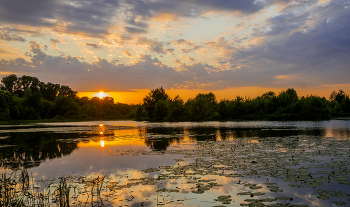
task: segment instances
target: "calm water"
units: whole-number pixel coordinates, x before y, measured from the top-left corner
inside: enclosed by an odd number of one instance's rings
[[[0,126],[0,144],[1,172],[7,174],[17,169],[26,168],[33,179],[38,191],[43,190],[51,182],[56,181],[65,176],[79,193],[70,206],[155,206],[159,205],[172,206],[241,206],[255,203],[267,205],[279,204],[287,206],[297,205],[318,206],[350,206],[350,167],[349,163],[350,151],[350,120],[332,120],[319,122],[268,122],[264,121],[242,122],[196,122],[174,123],[154,123],[127,121],[80,122],[37,124],[10,126]],[[88,187],[85,181],[100,178],[100,193],[88,195]]]

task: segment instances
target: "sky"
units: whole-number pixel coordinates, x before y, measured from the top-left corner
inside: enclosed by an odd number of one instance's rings
[[[118,102],[127,103],[140,103],[149,90],[162,86],[172,98],[177,95],[185,99],[192,98],[199,93],[213,92],[220,99],[233,99],[237,96],[255,97],[269,91],[279,92],[288,88],[295,88],[299,95],[318,95],[328,98],[332,91],[341,89],[350,94],[350,2],[345,0],[150,0],[3,0],[0,3],[0,78],[11,74],[35,76],[41,81],[66,85],[79,92],[80,96],[93,96],[100,91],[106,92]]]

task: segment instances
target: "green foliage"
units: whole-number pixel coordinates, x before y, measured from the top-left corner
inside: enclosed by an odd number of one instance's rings
[[[219,113],[221,121],[222,120],[228,120],[229,118],[228,107],[229,101],[227,100],[224,100],[220,101],[217,107],[217,112]]]
[[[328,119],[332,116],[344,116],[350,113],[350,98],[341,90],[337,93],[333,92],[333,101],[328,101],[324,98],[314,96],[310,96],[299,98],[295,89],[291,88],[282,91],[276,96],[275,92],[270,91],[254,99],[237,96],[235,100],[222,100],[217,104],[214,93],[202,94],[198,94],[194,99],[190,99],[184,104],[183,100],[177,95],[173,100],[166,94],[163,88],[153,89],[145,98],[143,105],[148,111],[150,120],[155,121],[198,121],[221,120],[311,120],[317,120]],[[142,108],[138,106],[138,112],[134,111],[134,117],[137,121],[141,119]],[[337,100],[341,100],[340,104]],[[152,108],[154,103],[154,110]]]
[[[10,92],[8,92],[0,91],[0,120],[5,121],[9,120],[11,118],[10,113],[10,107],[12,100],[12,96]]]
[[[349,96],[345,96],[342,100],[341,104],[341,108],[344,113],[350,113],[350,100]]]
[[[79,105],[72,99],[68,97],[62,96],[57,96],[54,101],[55,110],[58,116],[60,116],[68,118],[78,118],[79,110]]]
[[[285,91],[282,91],[277,97],[277,99],[279,106],[284,108],[291,104],[296,103],[299,99],[297,95],[297,92],[292,88],[291,90],[290,88]]]
[[[1,79],[0,102],[0,121],[21,120],[28,120],[49,119],[53,118],[58,119],[123,119],[133,110],[134,106],[120,103],[115,104],[112,97],[105,97],[101,99],[94,97],[91,99],[84,97],[80,98],[76,96],[77,92],[71,89],[70,87],[57,84],[40,82],[38,78],[27,76],[18,77],[15,75],[9,75]]]
[[[138,105],[136,109],[135,116],[135,117],[137,121],[141,121],[143,116],[143,113],[144,109],[142,105]]]
[[[165,119],[168,113],[168,110],[166,101],[161,99],[161,100],[158,101],[155,106],[153,118],[154,121],[165,121]]]
[[[308,96],[308,97],[300,99],[300,110],[299,115],[300,113],[300,118],[304,120],[318,120],[330,118],[330,114],[329,110],[327,106],[327,102],[325,98],[321,98],[316,96]]]
[[[114,103],[114,99],[110,97],[99,98],[77,97],[77,92],[71,89],[70,87],[57,84],[40,82],[38,78],[27,76],[18,77],[14,74],[2,78],[0,88],[0,121],[49,119],[53,118],[58,119],[77,119],[81,120],[112,119],[134,119],[140,121],[150,120],[151,121],[199,121],[222,120],[315,120],[328,119],[335,116],[350,116],[350,98],[342,89],[337,92],[333,91],[328,100],[316,96],[298,97],[297,92],[292,88],[282,91],[276,96],[275,92],[270,91],[254,99],[237,96],[235,100],[223,100],[217,103],[215,95],[211,92],[206,94],[198,94],[195,98],[185,101],[178,96],[173,99],[170,98],[163,87],[156,88],[150,91],[143,100],[142,105],[131,105],[119,103]]]
[[[14,92],[17,80],[18,79],[16,75],[14,74],[11,75],[7,76],[2,78],[1,82],[2,82],[1,88],[2,90],[10,92],[12,95]]]
[[[166,93],[164,89],[161,87],[160,87],[150,91],[147,96],[143,99],[143,105],[145,109],[148,113],[150,117],[151,120],[153,120],[154,112],[157,103],[161,100],[162,100],[166,101],[169,97]]]
[[[167,101],[168,113],[166,119],[168,121],[179,121],[186,120],[185,118],[184,120],[185,110],[184,103],[183,99],[182,99],[177,95],[174,99],[170,99]]]
[[[329,98],[330,101],[336,101],[340,104],[343,102],[341,101],[347,97],[344,91],[343,90],[339,90],[339,92],[338,93],[334,91],[331,94]]]
[[[235,100],[231,101],[230,102],[228,105],[228,111],[230,119],[241,119],[244,117],[242,117],[245,113],[245,109],[243,105],[244,103],[244,101],[242,97],[237,96]]]
[[[188,100],[187,104],[189,108],[189,113],[192,121],[202,121],[213,120],[217,119],[220,115],[216,111],[216,106],[217,104],[215,95],[213,93],[209,93],[207,94],[199,94],[193,99]]]

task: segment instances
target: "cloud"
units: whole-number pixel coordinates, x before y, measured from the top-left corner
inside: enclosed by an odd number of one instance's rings
[[[195,62],[196,60],[194,58],[185,56],[186,55],[180,55],[180,57],[184,60],[186,60],[190,62]]]
[[[164,50],[165,50],[167,54],[171,54],[174,55],[174,49],[170,48],[170,49],[165,47]]]
[[[196,5],[208,10],[229,11],[238,11],[242,13],[253,13],[258,11],[262,9],[267,5],[264,1],[246,0],[243,1],[239,0],[218,0],[214,1],[210,0],[182,0],[182,1],[187,3],[188,4]]]
[[[210,0],[178,0],[174,1],[162,0],[97,0],[46,0],[26,1],[19,4],[17,1],[9,1],[0,1],[0,22],[13,25],[24,25],[37,28],[48,28],[56,32],[61,33],[76,34],[85,36],[102,38],[113,33],[110,26],[121,26],[128,34],[143,34],[148,33],[149,25],[153,20],[160,21],[173,21],[180,18],[196,18],[211,12],[237,12],[245,14],[249,14],[257,12],[269,5],[265,1],[247,0],[218,0],[214,1]],[[123,31],[116,31],[121,34]]]
[[[150,89],[158,87],[161,85],[168,88],[174,85],[190,78],[168,66],[164,64],[156,58],[153,58],[149,55],[141,55],[138,61],[134,64],[130,66],[122,64],[115,65],[114,63],[110,62],[103,58],[99,58],[95,61],[91,63],[83,62],[78,57],[68,56],[53,56],[45,54],[42,50],[42,45],[32,40],[29,45],[32,56],[31,61],[27,61],[21,58],[10,60],[0,60],[0,67],[3,72],[9,72],[21,74],[33,74],[41,80],[46,82],[48,81],[68,85],[75,90],[82,91],[93,91],[99,88],[107,88],[111,90],[121,90],[128,91],[131,89]]]
[[[119,1],[115,0],[102,0],[98,1],[88,0],[79,0],[75,1],[63,0],[38,0],[34,1],[19,3],[16,1],[0,1],[0,22],[18,25],[25,25],[35,27],[42,27],[49,28],[55,31],[60,32],[80,34],[83,33],[88,36],[92,36],[94,37],[109,34],[108,30],[111,20],[119,6]]]
[[[178,50],[182,52],[183,53],[189,53],[193,51],[197,50],[201,48],[198,44],[194,44],[192,41],[188,41],[184,39],[176,39],[171,41],[173,45],[173,46],[178,47],[180,48]]]
[[[147,37],[139,37],[137,40],[137,44],[140,45],[145,45],[149,51],[152,51],[158,53],[163,54],[167,53],[165,51],[162,43],[156,40],[145,38]]]
[[[239,29],[243,29],[246,24],[244,21],[240,23],[235,26],[235,28]]]
[[[214,53],[222,55],[228,55],[232,54],[235,48],[224,38],[226,37],[221,37],[213,41],[208,41],[207,40],[206,45],[212,47],[213,50],[211,51]]]
[[[128,20],[127,19],[126,23],[130,24],[136,27],[143,28],[147,29],[148,28],[148,24],[140,21],[136,21],[135,18],[132,18]]]
[[[12,35],[7,32],[2,32],[4,33],[0,33],[0,40],[11,41],[16,41],[25,42],[26,40],[26,39],[22,37],[17,35],[18,34],[12,34]]]
[[[237,50],[227,61],[233,65],[242,65],[243,69],[263,78],[266,82],[259,85],[269,86],[268,80],[272,82],[275,86],[282,85],[287,83],[287,79],[277,84],[270,77],[291,77],[295,75],[299,78],[289,78],[288,82],[290,86],[295,87],[299,86],[303,87],[325,83],[330,84],[335,84],[348,83],[350,76],[348,65],[350,65],[350,60],[347,54],[350,54],[350,29],[347,22],[350,17],[350,11],[343,2],[339,1],[327,5],[314,7],[303,15],[290,13],[286,9],[287,14],[283,14],[279,17],[275,17],[268,20],[271,24],[271,29],[256,36],[264,35],[266,39],[263,43],[245,49]],[[305,28],[302,30],[294,31],[296,28]],[[332,22],[326,21],[332,16]],[[247,81],[252,78],[247,77]]]
[[[47,56],[43,51],[42,53],[41,46],[38,42],[34,41],[30,41],[29,44],[29,48],[32,53],[34,53],[34,55],[31,59],[33,63],[39,62],[39,63],[44,60]]]
[[[135,58],[134,57],[128,50],[124,50],[120,53],[127,57],[131,58]]]
[[[57,50],[57,43],[60,43],[60,41],[56,39],[50,39],[50,42],[52,49]]]
[[[145,29],[133,27],[124,27],[124,28],[128,33],[133,34],[142,34],[147,33],[149,32]]]
[[[101,49],[102,47],[103,46],[93,43],[86,43],[86,45],[95,49]]]
[[[180,61],[182,60],[175,58],[174,57],[173,63],[180,65],[184,65],[184,63]]]

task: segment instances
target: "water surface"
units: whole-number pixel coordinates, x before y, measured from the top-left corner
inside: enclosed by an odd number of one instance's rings
[[[110,206],[154,206],[160,205],[171,206],[235,206],[259,204],[264,205],[285,205],[326,206],[349,205],[350,173],[349,163],[350,149],[350,120],[332,120],[317,122],[274,122],[262,121],[240,122],[202,122],[156,123],[125,121],[50,123],[12,126],[8,125],[0,126],[0,144],[1,172],[9,173],[17,169],[26,168],[35,181],[35,185],[42,190],[50,183],[65,177],[81,191],[86,183],[80,181],[101,178],[101,191],[95,197],[80,193],[71,206],[97,205]]]

